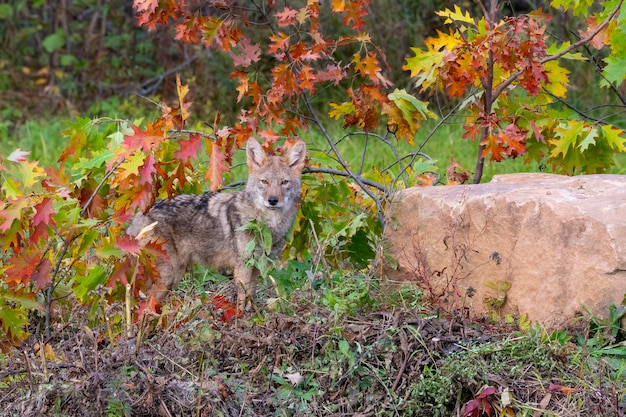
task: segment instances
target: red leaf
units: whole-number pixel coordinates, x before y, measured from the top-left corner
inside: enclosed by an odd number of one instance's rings
[[[488,386],[475,398],[479,399],[483,399],[490,395],[495,394],[497,391],[497,389],[493,387],[489,386]]]
[[[40,290],[44,289],[48,284],[52,282],[51,267],[52,265],[50,260],[46,257],[41,260],[37,265],[31,277],[31,281],[34,283],[35,289]]]
[[[48,236],[49,236],[48,231],[48,227],[45,223],[41,223],[34,227],[34,229],[30,235],[30,240],[32,243],[36,243],[41,239],[47,240]]]
[[[139,180],[139,184],[143,185],[148,184],[152,184],[153,180],[152,175],[156,173],[155,163],[155,159],[153,153],[149,153],[142,166],[138,169]]]
[[[280,137],[280,135],[268,129],[267,129],[260,132],[259,131],[259,136],[265,139],[265,143],[275,143]]]
[[[107,287],[111,288],[115,288],[118,282],[125,286],[129,283],[128,279],[130,275],[131,265],[131,259],[127,257],[121,262],[119,260],[115,263],[113,271],[107,283]]]
[[[149,296],[146,301],[140,301],[138,304],[139,308],[137,312],[137,319],[140,320],[143,315],[146,314],[152,315],[152,316],[160,314],[157,301],[154,296]]]
[[[463,408],[462,415],[464,417],[478,417],[479,413],[479,402],[475,399],[473,399],[466,403]]]
[[[35,268],[39,263],[43,252],[39,249],[35,249],[34,251],[26,251],[22,254],[13,256],[7,263],[9,266],[5,272],[5,282],[10,283],[12,282],[16,284],[24,283],[28,283],[34,272]]]
[[[230,322],[233,317],[241,317],[241,313],[234,304],[228,301],[224,296],[218,295],[213,295],[208,298],[208,301],[215,310],[221,310],[222,312],[221,317],[224,322]]]
[[[52,199],[46,197],[43,201],[35,206],[36,213],[33,219],[33,226],[37,226],[41,223],[48,225],[50,224],[51,216],[55,213],[53,205]]]
[[[180,149],[175,153],[175,157],[181,161],[186,165],[191,158],[197,159],[201,148],[201,144],[202,144],[200,135],[196,133],[189,134],[189,139],[178,142]],[[154,159],[151,160],[154,161]]]
[[[119,237],[116,242],[115,247],[116,247],[136,257],[138,257],[141,251],[141,248],[138,241],[130,236],[124,237]]]

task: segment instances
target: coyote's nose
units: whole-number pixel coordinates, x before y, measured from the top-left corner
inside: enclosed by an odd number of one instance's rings
[[[268,199],[268,203],[272,206],[276,206],[278,204],[279,200],[277,196],[270,196]]]

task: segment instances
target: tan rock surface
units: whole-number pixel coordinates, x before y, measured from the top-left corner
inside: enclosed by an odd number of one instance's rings
[[[470,314],[482,314],[504,301],[501,312],[517,314],[526,313],[530,319],[550,326],[562,324],[583,311],[583,305],[595,315],[606,317],[610,303],[620,304],[626,292],[626,175],[594,175],[571,177],[547,174],[511,174],[493,177],[492,183],[444,187],[421,187],[404,190],[395,195],[387,210],[385,235],[390,245],[388,252],[398,263],[398,269],[386,268],[388,278],[414,281],[450,304],[469,309]]]

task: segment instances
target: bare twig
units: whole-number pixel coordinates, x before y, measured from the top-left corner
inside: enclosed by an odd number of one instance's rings
[[[354,173],[337,148],[332,138],[319,118],[311,103],[308,95],[303,93],[304,100],[307,108],[314,121],[326,139],[339,163],[345,171],[346,176],[355,181],[360,187],[376,204],[378,217],[382,226],[384,226],[384,218],[382,204],[382,200],[375,195],[365,184],[362,177]]]

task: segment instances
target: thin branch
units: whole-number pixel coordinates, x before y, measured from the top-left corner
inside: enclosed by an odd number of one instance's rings
[[[453,116],[463,103],[463,101],[459,101],[452,110],[451,110],[444,116],[441,119],[422,142],[415,153],[413,155],[410,161],[403,168],[397,176],[393,179],[391,187],[392,189],[396,183],[404,173],[414,162],[418,155],[420,155],[423,148],[429,140],[433,137],[436,132],[449,118]],[[388,197],[387,193],[384,198]]]
[[[307,94],[303,94],[306,106],[309,112],[313,118],[316,124],[326,139],[338,161],[350,178],[352,178],[369,197],[375,202],[377,209],[379,220],[382,226],[384,226],[384,217],[383,213],[382,202],[365,184],[362,178],[355,174],[350,168],[348,164],[340,153],[330,135],[319,118],[313,107]]]
[[[99,190],[104,184],[106,181],[115,171],[126,159],[124,158],[116,163],[105,175],[102,180],[101,180],[81,211],[79,216],[83,217],[86,213],[90,205],[97,194]]]
[[[588,115],[582,111],[576,108],[561,98],[551,93],[544,88],[544,93],[548,95],[576,113],[578,114],[585,119],[590,120],[597,123],[601,123],[601,121],[600,120]]]
[[[350,173],[340,170],[330,168],[314,167],[307,167],[303,169],[303,173],[319,173],[333,175],[341,176],[354,179],[356,181],[354,173]],[[383,185],[376,182],[360,176],[358,176],[360,181],[364,184],[368,186],[372,187],[386,194],[390,192],[389,188]]]

